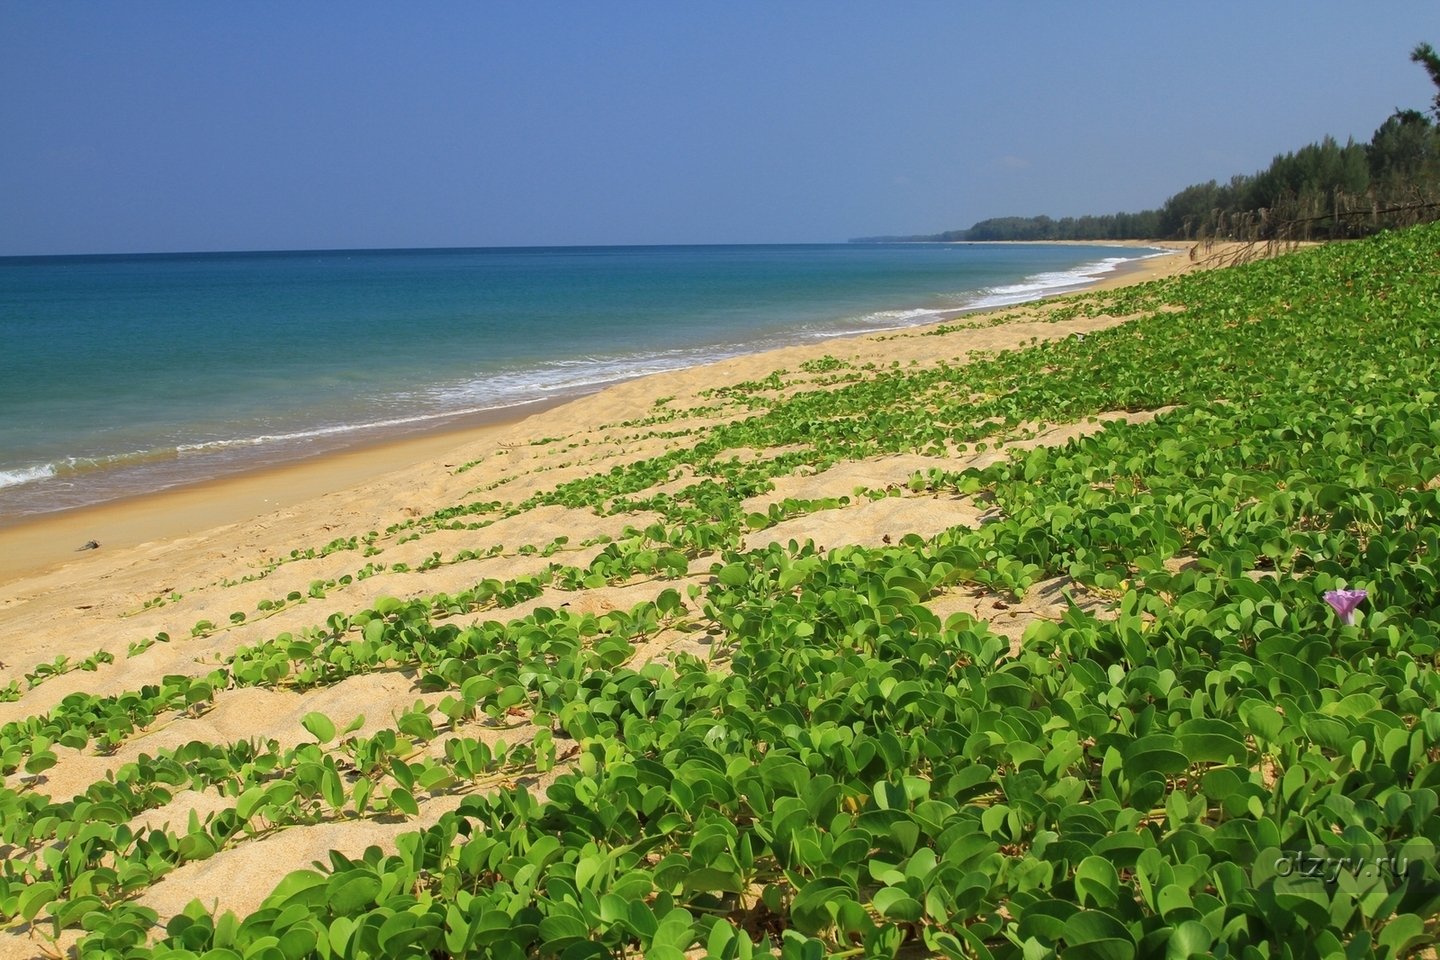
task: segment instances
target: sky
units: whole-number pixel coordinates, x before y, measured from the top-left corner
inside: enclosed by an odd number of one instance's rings
[[[1348,2],[1111,3],[800,0],[533,2],[324,3],[0,0],[0,255],[340,248],[612,244],[840,242],[856,236],[942,232],[998,215],[1076,215],[1151,208],[1191,183],[1257,171],[1277,155],[1328,135],[1366,140],[1395,108],[1427,108],[1435,88],[1407,54],[1422,39],[1440,45],[1440,6],[1433,0],[1394,0],[1371,8]]]

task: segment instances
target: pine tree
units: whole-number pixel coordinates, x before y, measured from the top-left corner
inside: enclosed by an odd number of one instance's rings
[[[1411,54],[1411,61],[1423,66],[1439,92],[1440,90],[1440,56],[1428,42],[1422,42],[1415,47]],[[1437,120],[1440,120],[1440,92],[1437,93],[1432,101],[1432,110]]]

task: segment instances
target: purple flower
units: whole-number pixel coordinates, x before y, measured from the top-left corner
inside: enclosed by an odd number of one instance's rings
[[[1367,596],[1367,591],[1362,588],[1352,590],[1337,590],[1327,591],[1324,595],[1324,599],[1335,611],[1345,625],[1353,625],[1354,610]]]

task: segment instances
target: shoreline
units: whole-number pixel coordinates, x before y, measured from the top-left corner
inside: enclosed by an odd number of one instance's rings
[[[766,311],[732,304],[743,322],[732,329],[712,315],[717,305],[702,296],[695,325],[670,323],[676,334],[635,340],[613,303],[605,317],[617,325],[612,334],[586,340],[580,353],[556,342],[495,370],[465,362],[462,369],[430,364],[411,371],[403,380],[381,380],[355,395],[354,375],[320,353],[308,361],[298,354],[283,362],[293,376],[338,377],[331,393],[283,403],[284,416],[262,417],[263,403],[249,412],[183,412],[188,403],[176,399],[161,408],[121,390],[123,405],[110,414],[96,407],[89,418],[47,413],[44,403],[6,428],[6,466],[0,470],[0,527],[67,511],[386,442],[441,433],[479,417],[509,418],[535,401],[565,402],[650,373],[678,370],[741,355],[952,320],[959,313],[1074,292],[1109,276],[1120,261],[1154,255],[1155,247],[1132,250],[1106,245],[1056,245],[1046,254],[978,254],[959,257],[930,253],[928,263],[958,264],[963,275],[953,295],[909,288],[878,298],[830,297],[832,284],[810,290],[809,309],[776,301],[778,313],[765,321]],[[590,301],[572,296],[567,315],[584,317]],[[76,386],[75,411],[87,409],[87,387]],[[173,390],[174,377],[160,377],[160,391]],[[235,397],[236,385],[222,382],[221,395]],[[295,288],[289,295],[303,306],[307,292]],[[997,258],[1011,269],[982,266]]]
[[[559,407],[580,404],[610,392],[739,361],[750,363],[798,350],[822,353],[839,346],[902,333],[916,333],[961,317],[1028,308],[1068,296],[1138,283],[1179,272],[1190,264],[1175,256],[1192,246],[1175,240],[1107,244],[1173,250],[1172,254],[1133,259],[1082,285],[1018,302],[950,310],[925,323],[879,332],[846,335],[764,350],[671,371],[638,375],[591,390],[462,417],[437,429],[385,436],[321,451],[286,462],[257,465],[228,474],[59,510],[0,519],[0,585],[47,573],[87,556],[194,537],[347,491],[405,469],[463,461],[458,451],[497,440],[502,434]],[[91,540],[99,544],[98,552],[80,549]]]
[[[195,535],[340,492],[421,462],[443,462],[449,452],[493,438],[535,415],[579,398],[559,398],[507,407],[502,416],[473,415],[435,431],[403,437],[386,437],[321,452],[284,463],[258,465],[220,476],[90,504],[0,520],[0,583],[49,571],[84,553],[82,545],[95,540],[101,550],[118,550]]]

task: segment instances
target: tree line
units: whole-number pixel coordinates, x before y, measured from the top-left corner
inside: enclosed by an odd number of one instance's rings
[[[1358,236],[1440,217],[1440,56],[1428,42],[1414,48],[1410,58],[1424,68],[1437,89],[1429,114],[1411,109],[1394,111],[1364,144],[1349,138],[1343,145],[1330,136],[1274,158],[1267,168],[1250,175],[1236,175],[1224,183],[1213,180],[1189,186],[1168,198],[1157,210],[1055,219],[1047,216],[990,218],[967,228],[933,235],[867,239],[946,241],[1017,241],[1223,238],[1249,240],[1329,239]]]

